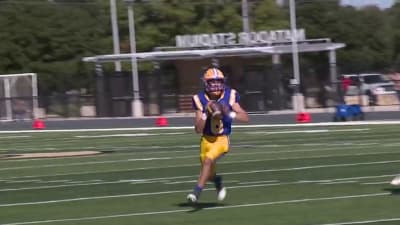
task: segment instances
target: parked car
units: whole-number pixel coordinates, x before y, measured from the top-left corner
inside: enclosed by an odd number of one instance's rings
[[[386,94],[394,94],[395,90],[394,83],[388,79],[382,74],[378,73],[363,73],[361,74],[347,74],[343,75],[343,78],[350,78],[351,81],[345,94],[348,95],[367,95],[369,100],[370,105],[375,105],[377,100],[377,95]]]

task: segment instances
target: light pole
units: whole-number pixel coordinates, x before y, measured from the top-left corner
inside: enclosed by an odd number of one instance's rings
[[[114,54],[120,54],[119,36],[117,19],[116,0],[110,0],[110,15],[112,28],[113,44]],[[115,61],[115,71],[121,72],[121,62],[119,61]]]
[[[135,117],[142,117],[143,115],[143,105],[140,99],[138,72],[137,65],[137,60],[135,56],[131,57],[132,79],[133,91],[132,112],[132,116]],[[127,2],[128,10],[129,29],[130,45],[131,52],[132,54],[136,53],[135,27],[134,24],[134,13],[133,6],[134,0],[125,0],[126,4]]]
[[[290,6],[289,4],[290,10],[290,22],[291,30],[292,52],[293,70],[294,76],[291,83],[292,84],[294,88],[294,92],[292,98],[293,106],[293,110],[294,108],[295,112],[300,112],[304,111],[304,98],[300,90],[300,82],[299,61],[298,53],[297,36],[296,17],[295,4],[295,0],[290,0]]]
[[[243,28],[243,32],[248,33],[250,32],[249,18],[248,13],[248,4],[247,0],[242,0],[241,9],[242,7],[242,18]]]

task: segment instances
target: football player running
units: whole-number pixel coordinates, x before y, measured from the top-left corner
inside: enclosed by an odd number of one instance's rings
[[[193,204],[198,201],[203,189],[208,181],[214,182],[217,193],[217,198],[220,202],[226,198],[226,188],[223,186],[222,177],[216,173],[216,161],[229,151],[229,136],[231,133],[231,125],[234,120],[242,122],[249,122],[248,113],[239,105],[239,94],[236,90],[225,86],[225,75],[217,68],[213,67],[206,70],[202,79],[204,83],[205,89],[192,97],[192,101],[195,112],[195,123],[194,125],[196,133],[201,134],[200,147],[200,156],[201,166],[200,173],[197,184],[194,188],[192,193],[187,195],[187,200]],[[222,105],[223,116],[213,117],[209,109],[211,104],[216,102]]]

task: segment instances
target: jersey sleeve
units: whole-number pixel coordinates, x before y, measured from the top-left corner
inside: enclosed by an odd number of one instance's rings
[[[238,92],[234,89],[231,89],[230,92],[231,92],[230,95],[229,103],[231,106],[235,103],[238,103],[240,100],[240,96]]]
[[[197,110],[204,111],[204,108],[201,102],[199,95],[194,95],[192,98],[192,103],[193,109],[197,111]]]

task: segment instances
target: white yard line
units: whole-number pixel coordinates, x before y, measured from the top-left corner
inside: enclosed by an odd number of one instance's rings
[[[0,204],[0,207],[18,206],[25,205],[34,205],[55,203],[66,202],[103,199],[118,198],[132,197],[141,196],[148,196],[165,194],[184,193],[190,192],[192,190],[175,190],[173,191],[152,192],[144,193],[139,193],[118,195],[100,196],[85,197],[79,198],[63,199],[47,201],[29,202],[25,202],[6,204]],[[302,180],[291,182],[269,183],[249,184],[245,185],[229,186],[228,189],[238,189],[247,188],[264,187],[273,186],[288,185],[292,185],[308,183],[314,183],[318,184],[322,182],[337,182],[349,180],[366,179],[370,178],[385,177],[392,177],[395,175],[391,174],[392,175],[386,175],[363,177],[339,178],[328,180]],[[153,179],[146,180],[139,180],[145,182],[151,182],[156,181]],[[214,191],[214,188],[207,188],[203,191]],[[134,180],[126,180],[119,182],[122,183],[131,182]],[[165,178],[168,183],[171,178]],[[116,182],[103,182],[106,183],[118,183]],[[30,189],[25,189],[27,190],[36,189],[32,188]],[[71,186],[69,185],[61,185],[64,186]],[[80,185],[73,185],[76,186],[82,186]],[[81,184],[84,185],[89,185],[87,184]],[[20,190],[25,188],[21,188]]]
[[[385,184],[389,183],[386,181],[384,182],[369,182],[361,183],[361,185],[378,185]]]
[[[360,198],[377,197],[390,195],[390,193],[369,193],[371,194],[351,195],[341,196],[325,197],[317,198],[299,199],[279,201],[244,204],[232,205],[203,208],[203,210],[223,210],[235,208],[241,208],[274,205],[291,204],[311,202],[320,201],[324,201],[344,199],[344,200],[349,199]],[[128,217],[140,216],[151,215],[170,214],[184,212],[188,212],[194,209],[191,208],[189,209],[172,210],[158,211],[153,211],[137,213],[120,214],[114,215],[109,215],[90,217],[69,218],[48,220],[36,221],[23,222],[7,223],[0,225],[15,225],[38,224],[74,221],[97,220],[113,218]],[[339,225],[344,223],[340,223],[338,224],[324,224],[327,225]]]
[[[376,223],[387,222],[400,221],[400,218],[387,218],[385,219],[370,220],[360,221],[352,221],[336,223],[320,224],[317,225],[345,225],[362,224],[369,224]]]
[[[31,136],[24,135],[26,136],[18,135],[20,136],[15,135],[13,136],[0,136],[0,139],[8,139],[23,138],[30,138]]]
[[[118,134],[100,135],[84,135],[76,136],[74,137],[81,138],[94,138],[111,137],[136,137],[151,136],[168,135],[178,135],[187,134],[183,132],[175,132],[173,133],[143,133],[125,134]]]
[[[328,164],[312,166],[295,167],[291,168],[274,169],[258,170],[247,171],[237,172],[229,172],[221,173],[221,175],[243,174],[261,173],[270,172],[290,171],[303,170],[311,169],[326,168],[344,167],[349,166],[368,165],[385,164],[392,163],[396,163],[400,162],[400,160],[389,160],[387,161],[378,161],[372,162],[354,163],[334,164]]]
[[[277,131],[255,131],[245,132],[243,133],[250,134],[263,134],[261,135],[268,134],[266,135],[273,134],[287,134],[306,133],[317,133],[336,132],[343,132],[362,131],[367,131],[371,129],[367,128],[360,128],[358,129],[326,129],[308,130],[295,130]]]
[[[350,183],[354,183],[358,182],[354,180],[349,180],[347,181],[332,181],[319,183],[319,184],[324,185],[329,185],[340,184]]]
[[[198,158],[198,154],[192,154],[188,156],[170,157],[164,157],[140,158],[136,158],[117,160],[94,161],[90,162],[71,163],[57,164],[48,164],[44,165],[12,167],[0,168],[0,171],[10,170],[27,169],[32,169],[54,167],[71,166],[84,165],[88,165],[101,164],[122,162],[135,161],[141,161],[162,160],[179,159]],[[229,154],[231,156],[251,155],[262,154],[276,154],[287,153],[310,152],[314,152],[331,151],[342,150],[346,148],[363,148],[365,144],[354,144],[353,146],[341,146],[339,150],[338,147],[331,147],[315,149],[288,150],[270,151],[265,151],[245,152],[237,153],[232,150]],[[338,156],[338,157],[342,156],[361,155],[369,155],[390,153],[397,154],[394,152],[379,152],[375,153],[354,153],[333,155],[333,157]],[[296,157],[289,157],[285,158],[279,158],[279,160],[290,159],[296,159]],[[300,157],[297,159],[305,159],[312,158],[314,157]],[[262,145],[255,145],[252,147],[256,148],[263,147]],[[267,159],[263,160],[258,161],[265,161],[278,160],[276,159]],[[326,158],[325,156],[321,156],[321,158]],[[150,169],[156,169],[154,166]],[[228,162],[220,162],[223,163],[230,163]],[[332,157],[331,155],[326,157]]]
[[[229,172],[221,173],[221,175],[249,174],[254,173],[263,173],[285,171],[294,171],[299,170],[314,169],[334,167],[350,166],[367,165],[380,164],[395,163],[400,162],[400,160],[393,160],[389,161],[379,161],[360,163],[337,164],[325,165],[321,165],[301,167],[285,168],[278,169],[258,170],[249,171]],[[111,170],[107,172],[114,172],[133,171],[137,170],[158,169],[177,167],[198,166],[198,164],[187,164],[183,165],[162,167],[152,167],[138,168],[126,170]],[[15,189],[17,188],[0,189],[0,192],[5,191],[13,191],[24,190],[37,189],[50,188],[69,187],[72,185],[57,185],[53,186],[46,186],[30,187]],[[189,176],[185,176],[164,178],[159,178],[147,179],[151,181],[158,180],[169,179],[186,178],[195,177],[198,175],[193,175]],[[6,180],[8,181],[14,179],[31,178],[35,178],[46,177],[46,175],[41,175],[37,176],[33,176],[13,177]],[[116,183],[121,183],[121,181],[113,181],[111,182],[97,182],[93,183],[81,184],[82,185],[94,185]],[[56,176],[61,175],[65,176],[68,175],[73,175],[80,174],[78,175],[86,174],[90,174],[94,172],[86,172],[88,173],[78,172],[80,173],[58,174],[52,174],[52,176]],[[259,161],[257,160],[241,160],[236,162],[220,162],[223,164],[227,164],[249,162]],[[260,160],[263,161],[269,161],[270,159],[266,160]],[[373,155],[376,153],[370,153]],[[306,157],[307,158],[313,158],[311,157]],[[279,159],[273,159],[276,160],[281,160]],[[327,157],[325,156],[320,158]],[[301,157],[302,160],[304,157]]]
[[[280,181],[277,180],[266,180],[262,181],[258,181],[246,182],[241,182],[238,184],[256,184],[271,183],[275,183]]]
[[[29,182],[30,183],[35,182],[39,182],[42,180],[38,179],[33,179],[29,180],[8,180],[4,182],[8,184],[19,183],[25,183]]]

